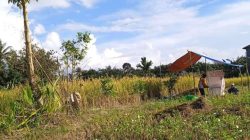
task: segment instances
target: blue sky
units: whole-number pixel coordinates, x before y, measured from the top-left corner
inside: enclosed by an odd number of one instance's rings
[[[39,0],[39,3],[32,1],[29,7],[30,15],[29,14],[33,41],[48,50],[53,49],[58,51],[63,40],[73,39],[77,32],[83,32],[88,31],[92,33],[92,41],[89,45],[88,55],[81,65],[82,68],[97,68],[109,65],[117,67],[121,67],[124,62],[129,62],[134,66],[139,62],[141,57],[145,56],[149,59],[153,61],[154,65],[164,64],[172,62],[188,50],[203,54],[220,59],[225,59],[227,58],[234,59],[238,56],[244,55],[242,48],[250,43],[250,0],[147,0]],[[22,42],[23,38],[22,29],[23,31],[22,18],[20,11],[8,5],[7,1],[0,1],[0,19],[6,19],[0,26],[0,38],[9,45],[13,46],[15,49],[19,49],[23,46]]]

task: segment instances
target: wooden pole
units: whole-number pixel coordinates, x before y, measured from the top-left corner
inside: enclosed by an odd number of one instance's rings
[[[207,61],[205,57],[205,73],[207,73]]]
[[[53,86],[57,86],[55,85],[54,85],[52,81],[49,76],[48,76],[46,72],[39,61],[38,60],[34,54],[33,56],[34,58],[37,62],[40,68],[45,75],[51,85],[51,86],[55,88],[56,93],[57,93],[59,98],[61,98],[59,93],[55,87]]]
[[[247,85],[249,91],[249,77],[248,64],[248,60],[247,51],[246,53],[246,65],[247,79]]]
[[[160,78],[162,78],[162,74],[161,67],[161,61],[160,63]]]
[[[194,68],[192,64],[192,59],[191,52],[189,50],[188,52],[190,56],[190,62],[193,75],[193,82],[194,86],[193,84],[194,88],[195,95],[197,95],[196,90],[195,86],[196,88],[195,84],[196,86],[195,81],[195,79]]]
[[[241,80],[241,90],[243,90],[243,81],[242,76],[241,67],[238,67],[239,69]]]
[[[207,59],[205,57],[205,74],[207,74]],[[207,91],[209,95],[210,94],[209,89],[208,87]],[[207,77],[207,79],[208,79],[208,78]],[[204,90],[205,90],[205,89],[204,88]]]
[[[69,58],[67,56],[67,92],[69,92]]]

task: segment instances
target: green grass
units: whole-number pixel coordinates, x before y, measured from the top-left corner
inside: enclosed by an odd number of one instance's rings
[[[157,92],[155,91],[167,92],[160,83],[167,79],[147,78],[128,78],[117,80],[113,79],[114,88],[116,95],[112,96],[102,94],[100,88],[100,81],[96,79],[92,81],[77,81],[74,86],[70,86],[70,90],[78,90],[82,95],[85,105],[82,110],[78,115],[66,115],[66,113],[61,111],[40,116],[36,126],[32,127],[24,127],[20,129],[15,129],[15,120],[10,116],[6,117],[2,116],[11,114],[11,108],[10,104],[17,99],[20,99],[21,95],[22,87],[10,90],[0,90],[0,119],[1,127],[9,127],[9,129],[0,132],[0,139],[89,139],[245,139],[250,138],[250,93],[242,89],[239,95],[227,95],[224,97],[214,97],[208,96],[205,101],[209,106],[209,110],[197,111],[191,113],[186,118],[177,112],[173,117],[170,116],[159,122],[157,122],[154,116],[158,112],[186,103],[193,102],[187,100],[183,97],[177,99],[151,100],[142,101],[137,98],[144,92]],[[178,82],[177,87],[181,90],[193,88],[190,83],[190,77],[184,77]],[[237,84],[238,79],[226,79],[227,84],[233,82]],[[2,124],[10,122],[11,126],[6,126]],[[83,87],[75,86],[83,82]]]
[[[94,108],[85,110],[77,116],[68,116],[62,113],[55,114],[50,116],[46,116],[46,120],[39,127],[31,129],[28,131],[24,129],[23,131],[14,132],[13,136],[7,138],[41,139],[60,139],[64,138],[69,139],[84,139],[82,138],[91,139],[242,139],[250,137],[250,93],[242,93],[238,96],[232,95],[227,95],[224,97],[210,97],[206,98],[206,103],[210,106],[210,110],[193,112],[190,116],[184,117],[177,112],[173,117],[168,117],[160,122],[159,123],[155,120],[154,115],[162,110],[176,106],[184,103],[188,103],[193,101],[188,101],[184,98],[180,98],[175,100],[162,100],[148,101],[137,105],[117,107],[107,108]],[[231,110],[232,108],[241,108],[237,113]]]

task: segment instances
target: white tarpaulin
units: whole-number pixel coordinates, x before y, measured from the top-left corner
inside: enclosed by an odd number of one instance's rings
[[[215,95],[219,95],[220,96],[225,94],[224,92],[225,88],[225,84],[224,73],[222,70],[214,70],[216,71],[211,71],[207,72],[207,83],[209,87],[209,94]]]

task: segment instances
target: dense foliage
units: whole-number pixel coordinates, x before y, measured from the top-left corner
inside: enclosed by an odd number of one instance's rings
[[[28,78],[27,71],[27,63],[26,59],[25,50],[15,51],[8,47],[4,44],[0,42],[0,48],[6,48],[1,50],[4,50],[0,52],[0,87],[5,87],[9,88],[20,83],[24,83],[26,82]],[[60,65],[56,57],[54,57],[54,52],[52,51],[47,51],[44,49],[40,48],[35,45],[33,45],[33,49],[34,65],[36,69],[35,70],[36,75],[37,75],[42,83],[47,82],[48,80],[47,75],[50,79],[54,79],[57,77]]]

